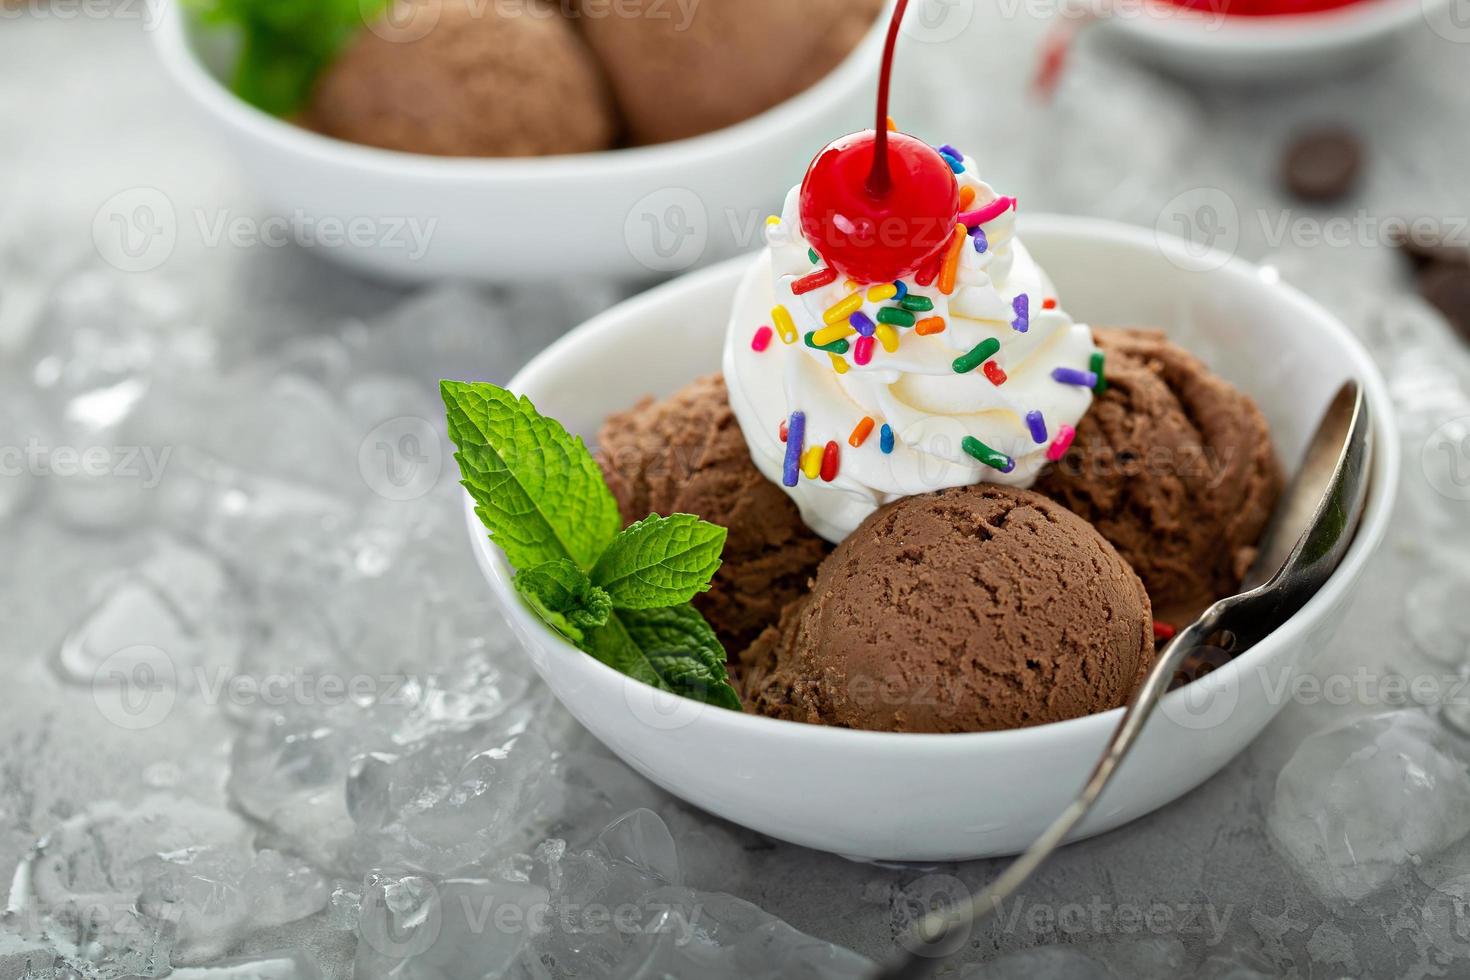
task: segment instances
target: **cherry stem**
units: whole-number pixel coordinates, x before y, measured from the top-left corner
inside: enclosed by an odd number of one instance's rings
[[[872,198],[884,198],[891,189],[891,180],[888,127],[891,80],[897,41],[909,0],[897,0],[887,36],[879,81],[875,149],[872,168],[867,183],[867,191]]]

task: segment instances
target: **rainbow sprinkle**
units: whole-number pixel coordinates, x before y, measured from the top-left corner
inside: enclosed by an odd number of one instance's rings
[[[791,285],[791,290],[794,295],[802,295],[831,284],[836,281],[838,274],[836,270],[830,267],[809,274],[794,281]]]
[[[829,441],[826,445],[823,452],[820,469],[820,476],[823,481],[829,483],[833,481],[838,474],[840,466],[840,447],[836,441]]]
[[[867,292],[867,298],[869,302],[883,302],[895,298],[898,294],[898,285],[894,283],[889,283],[872,286]]]
[[[897,351],[899,344],[899,336],[892,326],[885,324],[881,324],[876,327],[875,336],[886,352],[893,353]]]
[[[814,341],[811,342],[814,347],[824,348],[851,335],[856,331],[850,322],[836,324],[814,331]]]
[[[1001,196],[979,209],[961,214],[958,220],[968,228],[977,226],[993,220],[1017,205],[1017,198]]]
[[[901,280],[893,282],[896,289],[895,298],[901,300],[909,294],[910,290],[906,283]]]
[[[778,429],[778,435],[779,439],[782,443],[786,443],[788,438],[788,423],[786,419],[783,419]]]
[[[906,310],[893,307],[884,307],[878,311],[877,318],[879,323],[906,328],[914,326],[916,319],[913,313]]]
[[[940,249],[930,257],[915,275],[915,280],[918,285],[926,287],[932,285],[939,275],[942,267],[945,255],[945,249]]]
[[[854,361],[859,366],[866,366],[871,362],[874,351],[874,338],[870,336],[861,336],[856,342],[854,348]]]
[[[992,382],[997,387],[1002,385],[1008,380],[1008,376],[998,363],[991,361],[986,361],[983,366],[983,372],[986,378]]]
[[[804,412],[798,411],[791,413],[787,425],[786,450],[783,463],[783,486],[796,487],[799,481],[800,463],[804,442],[806,417]]]
[[[1057,308],[1059,302],[1054,298],[1048,297],[1043,300],[1042,307],[1045,310],[1053,310]]]
[[[1009,473],[1015,469],[1015,461],[1010,457],[993,449],[971,436],[967,436],[962,439],[961,446],[966,453],[980,462],[997,470],[1002,473]]]
[[[934,309],[934,302],[929,297],[916,295],[906,295],[898,304],[903,310],[914,313],[929,312]]]
[[[790,313],[785,306],[777,306],[771,311],[774,324],[779,335],[784,343],[790,345],[797,341],[799,334],[793,319]]]
[[[948,295],[952,294],[957,283],[960,255],[969,230],[963,225],[959,223],[956,227],[944,259],[938,279],[938,288],[943,294]]]
[[[946,328],[946,322],[943,317],[935,316],[918,321],[915,328],[918,335],[927,336],[942,333]]]
[[[1032,411],[1027,413],[1025,419],[1034,442],[1038,444],[1045,444],[1048,439],[1048,430],[1043,413],[1039,411]]]
[[[974,231],[973,236],[975,251],[979,254],[985,254],[988,250],[989,245],[988,239],[983,230],[977,227]]]
[[[825,311],[823,315],[824,322],[832,324],[847,320],[851,314],[860,310],[864,304],[864,295],[860,292],[854,292]]]
[[[1075,438],[1076,432],[1073,426],[1063,424],[1059,428],[1057,437],[1051,444],[1046,453],[1048,461],[1056,462],[1061,460],[1071,446]]]
[[[966,168],[961,160],[950,154],[941,151],[940,154],[945,161],[956,175],[960,175],[966,173]]]
[[[752,339],[751,344],[752,349],[757,352],[764,352],[769,346],[773,336],[773,332],[771,326],[761,326],[755,333]]]
[[[802,473],[810,480],[815,480],[820,476],[824,451],[821,446],[812,446],[803,453],[801,465]]]
[[[848,444],[854,448],[860,448],[870,436],[875,427],[876,423],[873,418],[865,416],[857,423],[849,437]]]
[[[1095,394],[1101,395],[1106,391],[1108,386],[1105,374],[1105,352],[1096,350],[1091,356],[1089,366],[1092,373],[1096,375],[1097,381],[1093,389]]]
[[[1060,383],[1092,389],[1096,387],[1098,380],[1097,375],[1090,371],[1082,371],[1065,367],[1058,367],[1051,372],[1052,378]]]
[[[887,423],[882,425],[880,432],[880,448],[883,454],[891,454],[894,450],[895,440],[893,430]]]
[[[1012,326],[1017,332],[1024,333],[1028,332],[1030,324],[1030,303],[1028,294],[1022,292],[1013,301],[1013,309],[1015,313],[1015,318],[1012,322]]]
[[[845,355],[850,348],[848,340],[840,338],[823,343],[818,340],[818,332],[808,332],[804,339],[805,344],[810,348],[823,351],[833,355]]]
[[[834,372],[839,375],[845,375],[849,370],[849,366],[845,358],[835,353],[828,353]]]
[[[820,262],[820,257],[814,248],[809,248],[808,255],[811,264],[815,265]]]
[[[871,337],[875,333],[876,327],[872,319],[860,311],[855,313],[849,318],[849,322],[852,328],[858,333],[864,337]]]
[[[960,206],[962,211],[971,207],[976,197],[976,192],[974,187],[967,186],[960,189]]]
[[[952,367],[955,373],[964,374],[974,370],[1000,350],[1001,345],[998,339],[992,338],[987,338],[977,345],[969,352],[954,360]]]

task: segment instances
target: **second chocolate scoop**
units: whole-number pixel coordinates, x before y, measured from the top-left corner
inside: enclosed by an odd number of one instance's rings
[[[1058,504],[1033,492],[980,484],[901,500],[875,513],[821,564],[810,594],[788,607],[778,628],[768,629],[740,659],[747,710],[789,720],[879,731],[945,733],[1014,728],[1065,720],[1122,705],[1153,661],[1151,606],[1141,582],[1117,552],[1088,524]]]

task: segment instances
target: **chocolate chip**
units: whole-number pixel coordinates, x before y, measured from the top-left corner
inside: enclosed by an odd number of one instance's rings
[[[1421,274],[1418,283],[1420,292],[1427,301],[1441,312],[1465,338],[1470,339],[1470,265],[1435,264]]]
[[[1351,133],[1342,129],[1320,129],[1300,135],[1289,147],[1283,162],[1283,179],[1290,192],[1301,199],[1317,202],[1331,202],[1345,197],[1355,188],[1362,169],[1364,154],[1361,142]]]

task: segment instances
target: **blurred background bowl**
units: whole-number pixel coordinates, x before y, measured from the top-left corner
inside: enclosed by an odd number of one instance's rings
[[[382,150],[325,137],[263,112],[239,99],[224,82],[231,59],[173,0],[166,0],[153,38],[165,68],[227,143],[265,204],[281,215],[300,215],[312,222],[415,220],[433,226],[426,250],[351,243],[325,250],[333,258],[377,276],[405,282],[455,278],[504,283],[557,279],[565,284],[568,271],[592,277],[649,278],[688,269],[759,245],[766,215],[778,210],[792,183],[826,140],[867,125],[887,19],[881,15],[863,40],[839,66],[810,89],[744,122],[704,135],[671,143],[568,156],[506,159],[437,157]]]
[[[1366,0],[1321,13],[1266,16],[1239,16],[1196,11],[1162,0],[1144,0],[1141,6],[1133,3],[1104,22],[1105,33],[1143,58],[1176,74],[1201,80],[1252,83],[1318,78],[1352,69],[1387,54],[1408,30],[1426,25],[1451,0]]]

